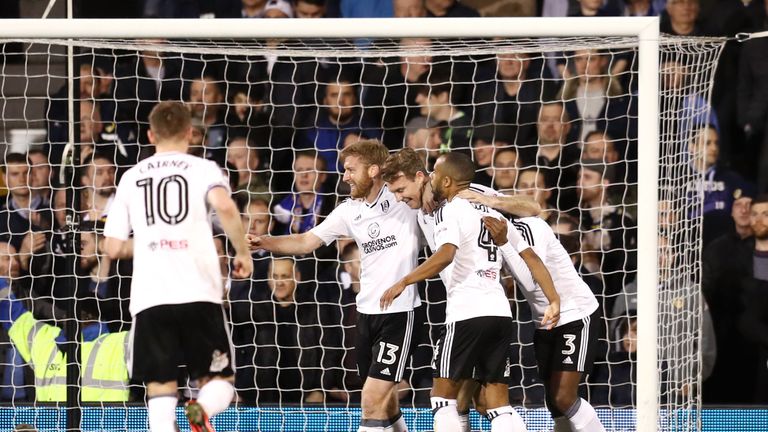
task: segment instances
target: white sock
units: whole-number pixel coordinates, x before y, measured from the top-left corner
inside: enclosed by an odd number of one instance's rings
[[[233,385],[228,381],[220,379],[212,379],[201,388],[198,395],[197,401],[202,407],[210,418],[223,411],[230,405],[235,395],[235,391]]]
[[[605,432],[605,428],[600,421],[593,407],[584,399],[578,399],[565,415],[567,415],[573,432]]]
[[[431,397],[431,403],[434,419],[434,428],[435,432],[462,432],[459,416],[456,407],[456,399],[447,399],[439,397]]]
[[[405,423],[403,415],[401,411],[395,418],[391,420],[391,428],[393,432],[408,432],[408,428],[406,423]]]
[[[466,413],[459,413],[459,417],[460,421],[461,429],[462,432],[471,432],[470,425],[469,416],[469,412],[464,412]]]
[[[569,419],[564,416],[554,418],[554,432],[572,432],[571,425]]]
[[[176,409],[178,401],[176,396],[159,396],[149,398],[147,403],[149,427],[151,432],[176,432]]]
[[[499,432],[503,431],[508,432],[527,432],[527,428],[520,415],[510,406],[504,406],[489,410],[487,415],[491,422],[491,432]]]

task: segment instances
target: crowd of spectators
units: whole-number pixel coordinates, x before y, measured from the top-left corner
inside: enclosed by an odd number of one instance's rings
[[[393,150],[407,146],[420,152],[429,168],[442,152],[459,151],[470,153],[477,167],[476,181],[506,193],[532,195],[601,303],[605,321],[598,364],[586,387],[594,404],[631,405],[634,400],[636,337],[636,235],[637,134],[636,52],[630,49],[586,49],[545,55],[525,52],[485,56],[434,57],[422,53],[435,42],[417,38],[397,41],[404,55],[353,59],[300,55],[231,56],[178,54],[162,48],[169,42],[157,39],[135,52],[95,50],[78,56],[78,148],[81,167],[75,175],[80,185],[73,198],[59,182],[69,130],[66,87],[51,95],[46,111],[48,138],[44,147],[6,156],[2,170],[7,193],[0,212],[4,249],[0,250],[0,264],[9,259],[15,269],[2,277],[24,287],[37,318],[55,323],[65,319],[55,300],[71,295],[61,275],[77,274],[77,295],[101,299],[101,319],[113,332],[129,329],[130,261],[110,261],[101,250],[101,229],[122,172],[154,151],[147,138],[148,113],[159,100],[185,100],[194,118],[190,152],[217,162],[229,180],[247,231],[252,235],[303,233],[322,221],[349,190],[341,180],[339,151],[356,140],[376,138]],[[768,68],[764,68],[765,38],[738,46],[727,44],[711,101],[688,84],[695,70],[681,58],[663,59],[661,81],[662,140],[678,142],[685,154],[677,156],[679,172],[705,172],[704,206],[694,206],[696,190],[660,204],[660,314],[694,310],[700,297],[693,289],[686,298],[669,294],[702,284],[705,325],[699,329],[674,329],[700,339],[704,356],[700,371],[672,371],[679,385],[663,389],[667,399],[683,396],[696,382],[690,372],[703,374],[705,403],[751,403],[768,401],[766,309],[762,286],[767,280],[768,199],[757,195],[768,188]],[[361,384],[354,367],[355,296],[359,289],[359,251],[353,242],[340,242],[294,260],[254,251],[254,273],[250,281],[228,281],[228,310],[236,352],[236,388],[243,403],[359,402]],[[479,17],[470,3],[486,9],[503,2],[439,0],[299,0],[145,1],[133,11],[145,17],[255,18],[392,17]],[[768,27],[768,1],[643,0],[535,1],[542,16],[662,16],[662,32],[682,36],[721,36]],[[420,318],[430,338],[419,343],[400,389],[402,398],[419,404],[428,401],[431,349],[444,317],[445,294],[437,280],[419,288],[426,304]],[[536,374],[529,310],[510,276],[505,279],[517,323],[511,399],[529,405],[543,404],[543,387]],[[687,259],[686,252],[665,247],[687,219],[703,218],[703,280],[677,276]],[[25,367],[11,347],[5,357],[0,398],[31,399],[32,393],[4,391],[10,384],[21,385]],[[69,268],[67,206],[76,201],[81,225],[79,263]],[[223,273],[228,273],[226,240],[219,238]],[[710,116],[700,116],[701,108],[711,108]]]

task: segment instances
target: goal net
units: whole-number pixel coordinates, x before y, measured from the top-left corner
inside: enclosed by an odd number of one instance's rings
[[[714,68],[724,41],[662,37],[659,42],[659,92],[640,86],[638,37],[575,37],[341,39],[320,37],[300,39],[13,39],[26,44],[25,57],[1,57],[6,201],[0,220],[2,277],[14,294],[0,303],[3,328],[0,397],[10,407],[0,409],[2,429],[29,422],[41,430],[59,430],[64,412],[40,402],[65,400],[66,375],[46,372],[61,345],[54,329],[73,319],[66,300],[72,300],[84,341],[97,340],[99,332],[128,332],[131,262],[111,262],[103,252],[101,231],[115,185],[124,171],[153,151],[147,137],[149,111],[160,100],[183,100],[194,115],[191,152],[216,161],[229,179],[247,231],[256,235],[306,232],[349,194],[337,159],[341,148],[361,139],[379,139],[393,151],[408,146],[420,152],[429,167],[442,152],[461,151],[471,155],[477,167],[476,181],[505,192],[533,195],[600,303],[602,318],[595,367],[581,389],[609,430],[636,430],[638,399],[638,326],[656,322],[657,386],[653,395],[661,430],[698,430],[702,373],[709,366],[700,353],[708,339],[702,330],[702,302],[699,290],[702,175],[696,164],[703,152],[701,128],[717,124],[709,105]],[[355,296],[359,286],[359,253],[355,244],[345,240],[292,261],[254,252],[254,271],[251,281],[227,281],[226,309],[235,348],[237,403],[215,420],[217,430],[357,430],[361,383],[355,368]],[[445,290],[435,278],[419,287],[424,304],[416,313],[417,334],[399,395],[409,427],[419,430],[432,428],[429,400],[432,348],[445,318]],[[113,367],[106,374],[84,358],[81,363],[82,430],[146,428],[143,390]],[[503,279],[515,318],[513,360],[509,366],[511,399],[532,431],[552,429],[535,363],[532,314],[509,274]],[[643,98],[659,98],[658,160],[639,162],[639,153],[656,142],[639,142]],[[638,311],[637,259],[651,260],[658,269],[657,315]],[[642,220],[640,185],[658,171],[658,221]],[[658,226],[658,250],[638,250],[638,226]],[[225,275],[231,253],[222,234],[216,236]],[[195,397],[195,383],[181,379],[183,397]],[[473,412],[472,429],[489,429],[489,423]],[[88,392],[94,386],[110,392]]]

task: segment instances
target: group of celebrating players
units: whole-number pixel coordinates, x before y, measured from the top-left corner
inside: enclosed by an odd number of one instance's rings
[[[423,158],[408,147],[392,154],[378,141],[364,140],[346,147],[341,154],[344,170],[343,181],[350,185],[351,197],[334,209],[322,223],[300,235],[245,237],[226,185],[213,163],[186,154],[185,145],[192,126],[183,105],[165,101],[156,106],[150,118],[150,137],[158,153],[134,166],[122,177],[105,229],[108,253],[115,258],[134,255],[134,284],[141,292],[133,292],[132,376],[147,383],[149,420],[152,431],[171,431],[175,429],[176,367],[186,361],[191,378],[201,380],[199,397],[185,409],[193,431],[213,431],[209,418],[225,409],[234,398],[232,355],[223,314],[219,311],[223,290],[210,224],[210,208],[214,209],[236,252],[232,267],[233,278],[249,277],[252,268],[248,247],[285,255],[305,255],[340,238],[353,238],[362,253],[356,347],[359,374],[363,380],[361,431],[407,431],[399,406],[396,385],[401,380],[415,339],[414,309],[421,304],[416,283],[439,274],[447,292],[446,322],[434,348],[432,402],[435,431],[469,431],[469,404],[488,417],[493,431],[527,431],[524,420],[509,404],[508,384],[512,336],[512,312],[500,278],[504,262],[530,306],[537,327],[534,342],[539,373],[545,384],[547,406],[555,422],[555,431],[594,432],[605,430],[592,406],[578,395],[579,383],[593,365],[600,306],[548,224],[538,217],[539,206],[527,197],[502,195],[492,189],[472,183],[476,168],[469,156],[456,152],[441,155],[428,175]],[[427,245],[432,254],[418,266],[420,246]]]

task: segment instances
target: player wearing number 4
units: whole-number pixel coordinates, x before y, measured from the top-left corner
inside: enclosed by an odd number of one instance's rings
[[[431,179],[431,189],[437,202],[446,201],[435,211],[434,222],[428,222],[424,213],[420,215],[421,226],[427,234],[434,223],[434,253],[429,259],[386,291],[380,301],[381,309],[387,309],[408,286],[439,273],[447,289],[446,324],[436,346],[432,365],[434,378],[431,398],[436,432],[461,431],[462,427],[456,405],[462,381],[475,378],[483,385],[488,417],[491,421],[492,431],[525,431],[526,427],[519,415],[509,404],[507,377],[510,353],[512,317],[509,302],[499,281],[502,264],[501,253],[519,255],[530,268],[531,274],[547,294],[550,303],[541,323],[553,327],[559,319],[559,299],[547,269],[518,232],[510,229],[510,241],[499,247],[495,245],[483,222],[483,217],[501,218],[499,213],[481,204],[474,205],[456,194],[469,188],[474,174],[474,164],[465,154],[449,153],[438,157]],[[413,208],[419,208],[426,183],[423,165],[397,164],[398,155],[404,160],[411,154],[407,148],[394,156],[385,172],[388,183],[398,198]]]
[[[140,162],[123,175],[110,209],[105,229],[107,254],[113,259],[133,257],[134,269],[130,309],[134,322],[131,333],[129,366],[132,378],[147,383],[149,427],[154,432],[172,432],[177,430],[176,420],[178,365],[185,363],[191,379],[196,379],[200,388],[198,400],[187,403],[186,414],[193,432],[213,432],[209,418],[226,409],[234,398],[232,348],[221,305],[224,295],[221,271],[212,233],[211,208],[215,211],[236,252],[230,277],[237,279],[250,277],[252,263],[238,209],[230,197],[229,187],[215,163],[186,154],[192,131],[189,110],[179,102],[161,102],[151,111],[149,138],[156,148],[156,154]],[[133,241],[128,239],[133,230]]]
[[[414,308],[421,303],[414,283],[402,288],[404,292],[386,313],[379,309],[379,300],[385,289],[413,269],[417,264],[419,237],[416,212],[403,203],[398,203],[381,178],[380,172],[389,151],[378,141],[364,140],[346,147],[340,155],[344,168],[344,181],[350,185],[352,198],[346,200],[332,211],[324,221],[306,233],[283,236],[248,237],[252,248],[290,255],[303,255],[343,237],[353,237],[359,247],[361,258],[360,291],[356,298],[358,313],[356,350],[359,376],[364,380],[361,403],[363,413],[359,431],[403,431],[408,430],[399,408],[396,385],[402,379],[411,346],[414,326]]]

